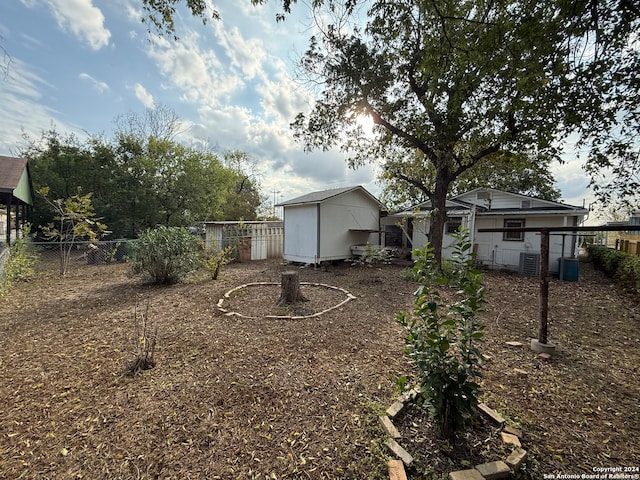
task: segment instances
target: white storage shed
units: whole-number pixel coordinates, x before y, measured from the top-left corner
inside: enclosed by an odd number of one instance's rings
[[[342,260],[352,258],[352,247],[369,243],[379,246],[380,215],[382,203],[361,186],[355,186],[314,192],[283,202],[278,205],[283,207],[284,229],[284,259],[288,261],[309,264],[318,264],[325,261]]]

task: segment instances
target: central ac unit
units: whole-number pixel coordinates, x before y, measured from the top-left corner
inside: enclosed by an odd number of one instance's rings
[[[532,253],[520,252],[519,271],[520,274],[530,276],[539,276],[540,258],[540,253]]]

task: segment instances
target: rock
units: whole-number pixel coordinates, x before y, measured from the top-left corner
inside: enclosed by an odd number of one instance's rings
[[[475,466],[476,470],[480,472],[483,477],[487,480],[497,480],[507,478],[510,476],[511,471],[509,467],[505,462],[499,461],[495,461]]]
[[[547,361],[551,359],[551,355],[547,353],[539,353],[538,358],[540,358],[542,360]]]
[[[523,346],[523,343],[516,341],[508,341],[507,340],[506,345],[511,346],[517,347],[518,346]]]
[[[521,444],[519,438],[515,435],[509,433],[503,432],[501,432],[501,437],[504,443],[511,444],[521,448]]]
[[[528,372],[525,370],[518,368],[514,368],[514,372],[519,376],[524,377],[528,376]]]

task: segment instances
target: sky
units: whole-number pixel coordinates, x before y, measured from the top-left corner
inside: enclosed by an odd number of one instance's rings
[[[375,196],[380,196],[381,187],[376,181],[376,165],[369,165],[353,170],[348,168],[343,154],[336,150],[306,152],[294,139],[289,126],[298,112],[307,112],[313,103],[313,96],[296,74],[297,62],[307,46],[311,22],[302,2],[284,22],[275,22],[278,2],[272,1],[262,6],[252,6],[250,0],[216,0],[215,5],[222,18],[205,24],[179,8],[175,17],[178,40],[149,34],[141,19],[140,0],[3,0],[0,4],[0,84],[0,155],[17,155],[25,133],[36,139],[53,127],[61,134],[74,133],[83,138],[86,134],[111,136],[118,116],[132,112],[143,116],[146,108],[161,106],[175,112],[182,122],[181,135],[176,139],[189,145],[206,144],[221,154],[230,150],[245,151],[256,164],[258,178],[269,205],[317,190],[362,185]],[[564,203],[587,206],[594,201],[579,159],[568,153],[563,164],[552,167]]]

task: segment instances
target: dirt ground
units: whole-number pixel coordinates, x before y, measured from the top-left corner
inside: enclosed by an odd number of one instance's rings
[[[403,266],[357,267],[343,264],[321,269],[295,267],[301,281],[339,287],[342,291],[318,285],[302,285],[309,300],[296,309],[276,308],[279,285],[249,285],[233,292],[221,306],[244,315],[227,315],[216,306],[227,291],[254,282],[279,282],[281,272],[293,267],[270,261],[227,265],[217,282],[201,277],[169,287],[150,287],[128,274],[128,265],[74,265],[67,277],[59,279],[55,265],[42,264],[31,282],[16,285],[0,303],[0,478],[53,479],[382,479],[387,477],[385,437],[378,418],[396,397],[396,377],[413,373],[403,356],[403,334],[393,317],[399,310],[411,310],[416,284],[402,278]],[[640,309],[637,296],[623,294],[588,264],[581,264],[579,282],[551,282],[549,337],[559,348],[552,360],[542,361],[527,345],[536,334],[538,317],[538,279],[505,273],[487,272],[486,342],[482,400],[523,431],[523,446],[531,456],[521,476],[541,479],[545,473],[590,474],[595,467],[640,467]],[[486,426],[449,444],[438,439],[421,413],[410,409],[398,420],[403,436],[400,441],[416,459],[408,472],[410,479],[431,479],[456,469],[491,460],[505,452],[494,430]],[[136,348],[134,321],[149,300],[148,323],[157,329],[156,367],[134,376],[124,374]],[[356,297],[321,316],[315,314],[348,298],[346,291]],[[520,341],[522,346],[507,346],[506,341]]]

